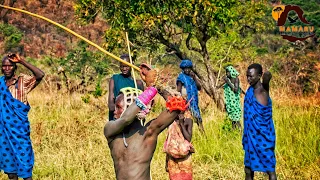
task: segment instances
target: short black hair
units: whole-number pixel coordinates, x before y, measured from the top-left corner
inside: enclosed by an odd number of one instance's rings
[[[129,54],[123,54],[119,57],[122,59],[127,59],[128,61],[129,62],[130,62],[130,58]],[[135,61],[133,56],[131,56],[132,61],[134,64],[134,60]]]
[[[10,60],[8,55],[7,55],[3,57],[2,62],[2,64],[5,60],[9,60],[13,65],[15,70],[16,68],[17,70],[17,64],[14,62],[13,62]]]
[[[263,71],[262,70],[262,66],[261,65],[257,63],[254,63],[248,66],[248,70],[251,69],[256,69],[258,73],[258,74],[262,75]]]

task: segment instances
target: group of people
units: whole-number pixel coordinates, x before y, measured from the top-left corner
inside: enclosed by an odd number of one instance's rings
[[[191,143],[192,135],[193,119],[195,120],[201,132],[205,133],[198,104],[198,92],[201,88],[200,81],[193,71],[193,66],[191,60],[182,60],[179,66],[182,70],[177,79],[175,88],[164,87],[158,72],[149,65],[144,63],[140,65],[140,76],[142,80],[134,80],[131,75],[131,67],[120,62],[120,74],[113,75],[109,82],[109,93],[108,97],[109,119],[104,128],[104,134],[107,140],[113,161],[117,179],[151,179],[150,165],[157,143],[158,135],[168,127],[167,136],[163,149],[166,154],[165,167],[170,179],[177,180],[181,179],[185,180],[192,179],[192,163],[191,154],[196,151]],[[32,171],[34,159],[30,136],[30,127],[28,117],[30,106],[27,100],[27,94],[38,85],[44,76],[42,71],[15,54],[9,54],[2,59],[2,73],[5,75],[0,78],[0,169],[7,174],[9,179],[32,179]],[[242,144],[245,152],[244,160],[246,179],[253,179],[254,171],[261,171],[269,174],[270,179],[276,179],[275,169],[276,161],[274,152],[275,144],[275,132],[272,117],[272,106],[269,94],[269,83],[272,75],[268,72],[262,72],[261,64],[251,64],[247,70],[247,79],[250,86],[245,94],[244,107],[244,127]],[[234,126],[240,127],[241,107],[233,102],[232,98],[242,92],[239,85],[238,72],[231,66],[226,69],[227,73],[224,85],[226,100],[232,101],[231,106],[226,105],[226,109],[230,118],[235,121]],[[159,93],[166,102],[166,108],[154,119],[146,123],[145,119],[152,107],[154,98]],[[17,69],[17,63],[22,64],[32,72],[33,76],[21,74],[18,77],[15,73]],[[129,62],[130,57],[122,54],[121,58]]]

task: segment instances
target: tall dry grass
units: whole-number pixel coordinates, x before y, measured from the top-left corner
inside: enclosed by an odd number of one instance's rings
[[[81,94],[74,94],[70,95],[52,91],[46,91],[39,87],[30,94],[29,99],[32,109],[29,114],[32,131],[31,136],[35,153],[34,179],[45,180],[58,180],[62,179],[83,180],[115,179],[113,164],[107,144],[102,131],[107,119],[107,108],[105,96],[96,99],[92,97],[89,103],[83,103]],[[277,171],[279,179],[320,179],[320,102],[311,99],[291,97],[285,99],[275,90],[272,91],[274,112],[273,116],[276,128],[277,136],[276,154],[277,158]],[[198,180],[217,179],[244,179],[243,164],[243,152],[241,142],[241,132],[235,131],[230,131],[230,124],[225,119],[225,114],[216,110],[206,96],[202,92],[200,101],[204,119],[204,124],[207,136],[201,136],[196,125],[194,127],[193,143],[197,152],[193,155],[194,179]],[[158,145],[153,158],[151,167],[153,180],[167,180],[168,176],[164,169],[165,155],[162,151],[166,131],[159,136]],[[156,116],[162,109],[163,101],[157,98],[157,104],[152,112],[151,116]],[[257,179],[267,179],[266,175],[258,172]],[[6,179],[5,174],[0,174],[0,179]]]

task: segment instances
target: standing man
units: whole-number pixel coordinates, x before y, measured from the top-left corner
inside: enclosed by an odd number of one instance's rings
[[[121,89],[122,93],[116,97],[115,120],[113,121],[108,121],[104,129],[104,134],[107,139],[114,165],[117,180],[124,180],[128,179],[133,180],[150,180],[150,164],[157,144],[158,136],[164,129],[170,125],[182,110],[186,110],[186,101],[181,98],[174,96],[170,96],[170,94],[167,90],[163,90],[160,86],[155,87],[156,75],[149,71],[144,78],[142,74],[142,79],[145,80],[147,87],[145,91],[132,101],[133,95],[137,94],[125,89]],[[164,110],[156,119],[152,120],[145,125],[142,125],[140,121],[136,116],[139,111],[144,110],[158,92],[167,100],[167,110]],[[132,104],[127,107],[127,102],[133,102]],[[171,103],[174,107],[170,106]]]
[[[181,93],[182,96],[187,95],[187,100],[190,101],[189,109],[185,113],[185,115],[191,114],[196,120],[196,122],[199,128],[201,133],[205,133],[204,128],[202,123],[202,119],[198,105],[198,90],[201,90],[201,86],[199,81],[192,69],[193,65],[191,61],[189,60],[182,60],[180,64],[180,67],[182,70],[177,79],[177,91]]]
[[[244,103],[244,130],[242,142],[245,153],[244,161],[245,167],[245,180],[253,180],[254,176],[254,171],[258,171],[265,172],[269,175],[269,179],[273,180],[277,179],[275,171],[276,160],[275,155],[275,142],[276,138],[274,126],[272,116],[272,103],[269,94],[269,83],[272,76],[270,72],[262,73],[262,66],[259,64],[251,64],[247,70],[247,80],[250,86],[246,93]],[[263,73],[262,84],[260,79]]]
[[[27,100],[27,94],[37,86],[45,75],[41,70],[26,61],[14,53],[4,57],[2,61],[2,72],[5,76],[0,77],[0,137],[0,170],[3,170],[7,174],[9,179],[18,180],[18,176],[27,180],[32,180],[32,171],[34,163],[34,156],[31,143],[30,134],[30,127],[28,119],[28,113],[30,109],[30,106]],[[14,73],[17,69],[17,63],[21,64],[30,70],[33,74],[33,76],[22,74],[18,76]]]
[[[121,73],[119,74],[114,74],[110,80],[109,83],[108,101],[109,117],[109,121],[114,119],[115,103],[115,99],[119,94],[121,89],[126,87],[130,87],[134,88],[135,84],[133,79],[131,75],[131,67],[125,64],[120,62],[120,69]],[[130,63],[130,58],[128,54],[124,54],[120,56],[120,58]],[[142,90],[144,89],[142,80],[138,80],[136,81],[138,88],[138,89]]]

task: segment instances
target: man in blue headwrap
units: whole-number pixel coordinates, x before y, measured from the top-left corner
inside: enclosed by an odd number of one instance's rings
[[[266,172],[269,176],[269,180],[276,180],[276,175],[275,170],[276,160],[274,151],[275,149],[275,141],[276,139],[274,126],[272,116],[272,103],[269,94],[269,83],[272,77],[271,73],[267,71],[262,75],[262,68],[260,64],[251,64],[247,70],[247,79],[250,86],[245,95],[244,106],[244,129],[242,142],[245,153],[244,162],[245,166],[246,180],[252,180],[254,176],[254,171]],[[262,82],[259,80],[262,76]]]
[[[32,180],[32,171],[34,163],[34,156],[31,143],[30,134],[30,127],[28,119],[28,113],[30,109],[30,106],[27,100],[27,94],[37,86],[44,76],[44,73],[38,68],[29,63],[14,53],[4,57],[2,61],[2,72],[5,76],[0,77],[0,147],[0,170],[3,170],[7,174],[9,179],[18,180],[18,176],[27,180]],[[33,76],[22,74],[18,76],[14,74],[17,68],[16,62],[21,64],[32,72]]]
[[[185,118],[191,118],[191,114],[196,120],[196,122],[201,132],[204,133],[204,128],[202,122],[202,120],[199,107],[198,106],[198,90],[201,90],[201,86],[199,81],[194,72],[193,71],[193,65],[191,61],[189,60],[182,60],[180,64],[180,68],[183,70],[179,75],[177,79],[177,91],[181,93],[182,96],[187,96],[187,100],[190,101],[189,109],[190,110],[185,112]]]

